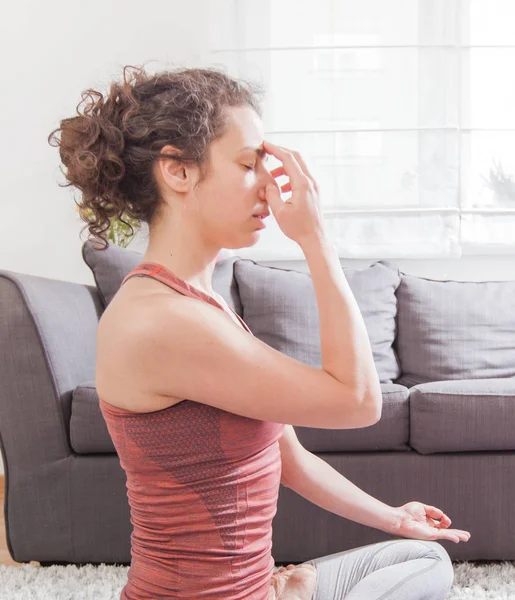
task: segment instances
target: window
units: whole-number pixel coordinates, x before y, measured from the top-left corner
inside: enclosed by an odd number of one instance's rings
[[[301,151],[319,184],[325,223],[341,258],[456,257],[467,254],[515,253],[515,76],[511,75],[515,57],[511,24],[515,21],[515,4],[510,0],[342,0],[259,2],[237,0],[209,3],[213,13],[210,52],[204,58],[206,65],[222,67],[231,75],[260,82],[266,89],[263,118],[266,135],[271,141]],[[240,256],[264,260],[304,258],[297,244],[284,235],[271,215],[257,245],[237,251]],[[269,168],[277,166],[271,157]]]

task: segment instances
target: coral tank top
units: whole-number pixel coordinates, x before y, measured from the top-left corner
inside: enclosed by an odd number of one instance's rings
[[[243,417],[212,406],[187,399],[161,410],[139,413],[121,409],[99,398],[100,408],[126,476],[126,485],[131,517],[131,560],[127,581],[119,600],[193,599],[218,600],[268,600],[274,561],[272,554],[272,520],[276,513],[281,473],[281,461],[278,441],[286,425]],[[164,266],[151,262],[142,262],[124,278],[122,285],[132,276],[150,276],[183,294],[226,310],[215,299],[180,279]],[[249,333],[254,335],[236,312],[232,311]]]

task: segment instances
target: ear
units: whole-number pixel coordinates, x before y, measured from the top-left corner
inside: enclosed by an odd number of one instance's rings
[[[195,169],[190,166],[185,164],[178,160],[171,158],[161,158],[156,161],[156,168],[159,176],[166,185],[177,192],[185,193],[192,185],[192,181]],[[171,145],[166,145],[161,150],[161,154],[181,155],[182,151]]]

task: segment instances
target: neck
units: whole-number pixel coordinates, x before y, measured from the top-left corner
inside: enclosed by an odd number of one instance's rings
[[[221,248],[208,243],[199,235],[191,231],[186,227],[170,227],[166,229],[162,227],[151,231],[149,238],[149,244],[143,256],[143,262],[152,262],[160,264],[184,281],[196,288],[211,296],[215,296],[212,286],[212,274],[215,268],[216,260]]]

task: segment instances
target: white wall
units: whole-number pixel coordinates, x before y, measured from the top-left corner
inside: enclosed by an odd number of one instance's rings
[[[94,285],[93,277],[81,257],[79,232],[84,224],[78,219],[70,188],[58,188],[58,182],[65,182],[59,168],[58,150],[48,145],[46,136],[59,124],[59,120],[73,115],[82,91],[89,87],[104,90],[109,80],[120,76],[123,65],[152,61],[150,68],[196,66],[209,48],[210,32],[217,24],[213,17],[216,11],[208,0],[154,0],[144,3],[127,0],[51,1],[20,0],[3,10],[0,26],[0,49],[3,60],[0,82],[0,129],[2,136],[0,147],[0,269]],[[428,277],[477,280],[515,278],[515,256],[505,258],[490,256],[451,260],[395,260],[403,271]],[[305,262],[295,261],[289,263],[264,263],[306,270]],[[377,259],[342,261],[342,265],[365,266]],[[143,250],[145,242],[141,239],[130,248]]]
[[[209,22],[201,18],[206,1],[153,0],[145,3],[128,0],[84,0],[39,2],[35,0],[21,0],[4,9],[0,23],[0,49],[2,57],[0,129],[2,133],[0,152],[2,175],[0,179],[0,268],[75,281],[92,281],[81,257],[78,232],[83,224],[78,219],[70,188],[59,188],[57,182],[64,182],[57,149],[48,145],[47,136],[63,118],[73,116],[83,90],[92,87],[104,92],[110,79],[120,77],[124,65],[151,61],[149,69],[193,65],[206,47]]]

